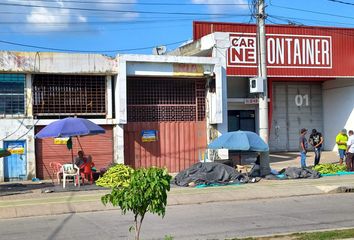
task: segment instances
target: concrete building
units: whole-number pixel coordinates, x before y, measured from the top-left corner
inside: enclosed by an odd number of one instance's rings
[[[14,153],[10,157],[0,159],[0,181],[9,181],[34,178],[51,178],[50,162],[66,163],[71,161],[71,153],[66,149],[65,142],[52,139],[35,139],[35,134],[45,126],[54,121],[68,116],[74,116],[86,118],[100,125],[106,130],[106,134],[76,138],[72,139],[75,154],[80,148],[91,155],[98,169],[105,167],[112,163],[126,163],[135,167],[144,166],[166,166],[172,171],[178,171],[189,166],[201,158],[206,147],[207,125],[222,123],[222,117],[220,112],[222,95],[221,86],[208,86],[215,79],[220,78],[221,67],[218,59],[207,57],[149,56],[139,55],[123,55],[113,58],[96,54],[41,53],[37,52],[0,52],[0,145]]]
[[[354,29],[325,27],[274,25],[266,25],[269,110],[269,118],[270,134],[269,143],[271,151],[298,151],[299,130],[303,127],[310,130],[315,128],[324,134],[324,150],[336,150],[335,136],[342,128],[354,129],[353,115],[354,105],[352,94],[354,83],[354,43]],[[245,130],[258,131],[258,100],[257,95],[249,92],[249,78],[257,76],[256,25],[247,24],[201,22],[193,22],[193,37],[194,41],[175,50],[172,54],[177,55],[200,56],[209,56],[221,58],[224,75],[222,79],[223,95],[223,116],[228,116],[216,127],[221,133],[234,130]],[[223,154],[227,158],[227,151]]]

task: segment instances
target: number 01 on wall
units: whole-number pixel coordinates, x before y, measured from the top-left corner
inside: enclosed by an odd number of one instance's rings
[[[294,99],[295,101],[295,105],[299,107],[304,106],[309,106],[309,98],[308,94],[304,94],[304,95],[299,94],[297,95],[296,95]]]

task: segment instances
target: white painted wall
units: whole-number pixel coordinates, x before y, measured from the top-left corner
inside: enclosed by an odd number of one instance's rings
[[[325,150],[337,150],[335,142],[335,138],[339,131],[344,128],[348,130],[354,130],[354,79],[348,79],[342,79],[330,80],[323,83],[323,110],[324,130]]]
[[[114,153],[114,157],[113,162],[117,163],[124,164],[124,125],[115,125],[113,129],[114,143],[113,141]]]
[[[227,132],[228,130],[227,109],[228,111],[227,102],[228,97],[227,94],[227,85],[226,62],[227,50],[230,46],[229,37],[229,33],[218,32],[206,36],[201,39],[201,48],[206,49],[209,47],[213,47],[213,51],[212,56],[220,60],[219,65],[220,63],[220,71],[218,75],[217,74],[218,79],[216,79],[216,89],[223,93],[219,96],[217,91],[216,94],[214,102],[219,103],[214,107],[216,112],[220,112],[220,117],[217,122],[217,129],[220,135]],[[222,150],[218,150],[218,154],[220,158],[224,159],[228,159],[228,150],[220,149]]]
[[[4,141],[22,140],[26,140],[26,150],[27,154],[26,156],[27,164],[27,168],[28,180],[35,176],[35,167],[34,140],[34,136],[33,119],[24,119],[20,117],[16,119],[0,119],[0,124],[1,128],[0,133],[0,148],[3,148],[4,144]],[[0,158],[0,182],[4,181],[4,158]]]
[[[0,51],[0,72],[26,72],[31,73],[35,72],[48,73],[69,73],[73,74],[78,73],[91,73],[102,74],[115,72],[117,68],[117,59],[99,54],[54,53],[46,52],[22,52]]]

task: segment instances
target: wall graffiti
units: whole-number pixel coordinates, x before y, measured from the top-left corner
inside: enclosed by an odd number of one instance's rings
[[[29,56],[24,56],[20,54],[22,53],[16,52],[0,52],[0,71],[3,70],[11,70],[15,71],[24,70],[32,70],[34,66],[34,62],[33,57]]]

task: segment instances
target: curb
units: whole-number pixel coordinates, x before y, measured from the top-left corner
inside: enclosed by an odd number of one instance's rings
[[[36,199],[15,200],[2,201],[0,205],[0,219],[6,219],[26,217],[43,216],[87,212],[118,210],[120,209],[109,205],[105,206],[101,203],[100,198],[104,193],[100,194],[90,195],[81,195],[73,197],[60,197]],[[206,190],[204,193],[195,194],[185,193],[173,193],[169,195],[168,206],[174,206],[200,204],[218,202],[243,201],[249,201],[263,199],[269,199],[317,195],[326,194],[341,193],[338,191],[327,192],[318,190],[308,193],[296,193],[280,195],[280,194],[273,195],[265,194],[263,196],[259,195],[235,196],[239,193],[238,191],[230,192],[226,190],[229,194],[219,194],[224,191],[211,192]],[[338,187],[335,189],[346,189],[346,187]]]
[[[296,232],[292,232],[282,233],[270,235],[261,235],[251,236],[239,238],[237,238],[241,240],[243,239],[256,238],[254,239],[261,238],[283,237],[294,234],[302,233],[306,233],[323,232],[333,231],[348,230],[353,229],[353,227],[342,227],[340,228],[331,228],[312,230]],[[354,238],[345,238],[345,240],[350,240],[354,239]],[[341,239],[335,239],[338,240],[343,240]]]
[[[282,181],[265,181],[261,184],[247,184],[230,186],[199,188],[172,188],[168,195],[168,206],[172,206],[198,204],[218,202],[243,201],[249,201],[263,199],[269,199],[293,197],[308,196],[324,194],[328,194],[347,193],[354,192],[354,185],[352,185],[353,178],[341,179],[348,182],[338,185],[338,179],[334,178],[323,181],[290,180],[286,182]],[[35,194],[23,196],[12,196],[0,199],[0,219],[5,219],[27,217],[55,215],[72,213],[115,210],[119,209],[110,205],[104,206],[101,202],[100,198],[109,191],[105,190],[91,192],[85,192],[48,193],[43,195],[39,191]]]

